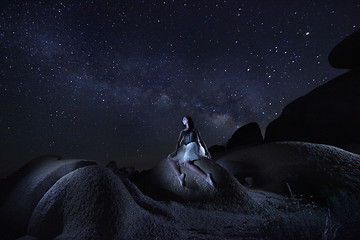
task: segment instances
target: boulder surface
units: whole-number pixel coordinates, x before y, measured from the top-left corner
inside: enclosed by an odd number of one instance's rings
[[[206,173],[210,173],[215,183],[215,187],[211,186],[203,179],[180,164],[181,172],[185,173],[185,187],[181,186],[176,176],[167,159],[161,161],[152,169],[139,175],[134,181],[142,192],[158,200],[171,200],[181,202],[191,202],[210,203],[210,206],[215,207],[227,207],[246,211],[253,207],[253,203],[247,193],[245,188],[227,171],[215,162],[205,158],[195,161],[194,164],[201,168]]]
[[[32,212],[45,193],[51,188],[56,181],[73,170],[86,166],[99,164],[97,162],[88,160],[76,159],[62,159],[58,156],[52,155],[48,155],[34,159],[9,177],[5,181],[2,185],[1,191],[0,214],[0,236],[4,239],[12,239],[24,235]]]
[[[177,230],[171,230],[165,221],[161,218],[152,217],[150,213],[139,207],[133,199],[123,183],[112,171],[101,166],[90,166],[78,169],[66,175],[54,184],[44,196],[34,210],[29,223],[28,234],[39,239],[117,239],[132,239],[177,238],[173,233]]]
[[[316,144],[300,142],[275,142],[261,145],[231,153],[218,160],[217,162],[235,176],[240,182],[245,183],[247,178],[252,178],[253,187],[284,195],[288,195],[292,194],[315,199],[320,202],[325,203],[331,195],[342,189],[352,192],[360,192],[360,155],[352,153],[336,147],[322,144]]]

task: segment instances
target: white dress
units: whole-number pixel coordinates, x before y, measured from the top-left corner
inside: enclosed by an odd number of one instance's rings
[[[195,142],[191,142],[187,144],[188,145],[182,144],[179,149],[176,156],[172,158],[173,160],[179,162],[177,163],[182,163],[186,161],[191,161],[200,159],[202,157],[206,157],[205,150],[200,144],[198,144]]]

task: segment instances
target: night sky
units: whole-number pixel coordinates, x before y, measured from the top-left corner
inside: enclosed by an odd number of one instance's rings
[[[344,38],[360,27],[360,1],[197,1],[43,1],[2,1],[0,15],[0,149],[0,177],[4,177],[31,159],[41,155],[51,153],[73,158],[83,158],[97,160],[105,164],[114,159],[119,166],[133,166],[141,169],[150,168],[174,150],[179,133],[183,127],[181,121],[184,115],[191,115],[205,142],[209,147],[215,144],[224,144],[237,128],[254,121],[258,122],[263,132],[268,123],[278,117],[287,104],[344,72],[329,65],[327,57],[332,48]]]

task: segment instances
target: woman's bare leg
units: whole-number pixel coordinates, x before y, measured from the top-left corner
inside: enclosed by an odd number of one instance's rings
[[[185,167],[195,173],[201,177],[205,179],[207,178],[207,176],[199,167],[195,165],[190,161],[185,161],[184,163],[184,167]]]
[[[176,163],[173,159],[170,158],[172,157],[168,157],[167,159],[170,165],[176,174],[177,178],[178,178],[181,185],[183,186],[184,185],[184,181],[185,173],[181,174],[180,169],[181,168],[177,165],[177,161]]]
[[[167,159],[170,165],[178,177],[181,175],[180,169],[176,162],[169,157]]]
[[[194,162],[189,161],[185,161],[183,166],[195,173],[201,177],[212,186],[214,187],[214,183],[212,179],[211,174],[206,174],[197,166],[192,163]]]

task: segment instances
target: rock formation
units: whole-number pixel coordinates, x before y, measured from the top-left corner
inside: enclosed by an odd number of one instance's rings
[[[332,66],[336,68],[340,68],[351,69],[355,68],[360,67],[360,30],[358,30],[346,38],[342,41],[330,52],[329,57],[329,61]]]
[[[354,54],[359,50],[359,42],[360,31],[357,31],[337,46],[331,53],[329,57],[331,63],[337,67],[353,67],[355,68],[318,87],[309,93],[293,101],[284,108],[281,115],[267,126],[265,136],[266,142],[285,141],[299,141],[328,144],[346,148],[346,145],[359,144],[360,123],[360,94],[360,72],[358,54]],[[352,145],[352,149],[357,147]]]
[[[157,231],[166,225],[165,221],[159,221],[155,218],[151,218],[150,214],[137,205],[120,179],[109,170],[99,166],[90,166],[84,168],[78,169],[66,175],[57,182],[52,187],[43,197],[32,214],[29,224],[28,230],[28,234],[39,239],[51,239],[56,237],[58,239],[135,239],[152,238],[154,234],[161,236]],[[167,231],[166,236],[173,237],[171,231]],[[140,230],[147,227],[146,231]],[[157,226],[157,230],[153,228]]]
[[[226,145],[227,149],[227,150],[241,146],[246,145],[251,145],[262,144],[263,142],[263,137],[261,133],[261,130],[259,126],[256,122],[252,122],[252,123],[247,124],[236,130],[229,140]]]
[[[11,239],[23,235],[26,231],[28,221],[34,209],[42,197],[52,186],[56,181],[68,173],[74,170],[85,166],[97,164],[97,162],[79,159],[68,159],[64,160],[57,156],[50,155],[37,158],[31,161],[8,178],[1,189],[0,216],[1,214],[0,223],[1,227],[0,234],[4,239],[8,238]]]
[[[209,150],[214,160],[216,160],[221,157],[228,153],[229,150],[232,150],[241,148],[245,148],[264,143],[263,137],[259,126],[257,122],[253,122],[248,124],[247,124],[237,129],[228,141],[225,146],[221,145],[215,145],[210,147]]]
[[[226,170],[213,161],[204,158],[195,162],[205,173],[210,173],[212,176],[215,183],[216,187],[212,187],[203,179],[182,166],[180,171],[185,173],[185,187],[181,186],[176,176],[166,158],[159,163],[159,164],[152,169],[139,175],[134,181],[145,194],[159,200],[170,200],[182,202],[211,202],[214,208],[226,207],[226,205],[234,207],[236,205],[237,207],[246,211],[252,207],[253,203],[247,194],[244,187],[231,175]]]
[[[178,239],[276,239],[284,238],[291,239],[320,239],[324,237],[324,231],[332,236],[339,232],[339,237],[333,239],[352,239],[359,234],[358,220],[353,218],[360,208],[356,203],[358,199],[354,198],[350,201],[346,192],[337,195],[331,199],[331,210],[340,208],[348,210],[341,221],[333,217],[326,222],[328,209],[308,207],[289,201],[286,197],[270,192],[243,187],[232,175],[219,165],[209,159],[203,159],[196,162],[205,172],[211,172],[217,184],[216,188],[209,186],[206,182],[187,170],[182,169],[186,174],[186,188],[181,187],[166,160],[160,161],[157,166],[136,176],[137,186],[119,171],[118,176],[109,169],[99,165],[85,165],[67,172],[50,186],[44,193],[41,186],[37,184],[32,193],[39,192],[40,199],[35,206],[21,206],[20,200],[7,215],[0,214],[3,225],[11,213],[17,214],[20,210],[30,213],[30,219],[21,215],[12,215],[27,224],[25,231],[20,231],[15,227],[8,230],[6,236],[2,227],[2,239],[40,240],[45,239]],[[356,156],[349,155],[330,147],[320,148],[315,151],[311,145],[273,144],[254,146],[257,150],[253,152],[248,148],[232,152],[225,156],[228,162],[237,153],[242,152],[242,157],[267,164],[264,172],[274,173],[273,177],[279,176],[280,180],[269,184],[280,183],[285,177],[286,169],[291,169],[292,174],[303,173],[306,163],[325,155],[324,159],[316,163],[327,163],[317,167],[326,169],[328,163],[341,166],[352,161]],[[350,187],[355,193],[358,188],[358,169],[355,167],[353,172],[334,169],[330,171],[337,180],[346,179],[341,188]],[[47,160],[28,169],[27,176],[35,176],[47,169],[53,174],[57,172],[50,162],[79,162],[87,160],[56,160]],[[281,167],[286,161],[295,162],[287,167]],[[290,182],[295,194],[299,186]],[[17,191],[18,185],[13,185],[7,195],[14,190]],[[327,175],[317,175],[318,180]],[[273,170],[270,160],[274,160]],[[301,182],[302,178],[295,178]],[[25,192],[26,199],[29,194]]]
[[[336,147],[321,144],[317,144],[298,142],[278,142],[265,144],[258,146],[231,153],[220,159],[217,162],[235,176],[241,182],[245,184],[245,178],[252,177],[253,187],[262,189],[284,195],[290,195],[290,190],[293,194],[316,198],[318,202],[325,203],[329,196],[339,189],[345,189],[352,192],[358,192],[360,189],[360,156]]]
[[[297,99],[285,107],[280,117],[269,124],[266,129],[265,140],[269,142],[282,141],[301,141],[334,145],[346,143],[360,143],[359,133],[360,131],[360,107],[360,99],[359,95],[360,89],[360,69],[354,69],[346,73],[317,88],[304,96]]]
[[[226,150],[226,147],[222,145],[214,145],[209,148],[208,149],[213,158],[218,156],[224,154]]]

